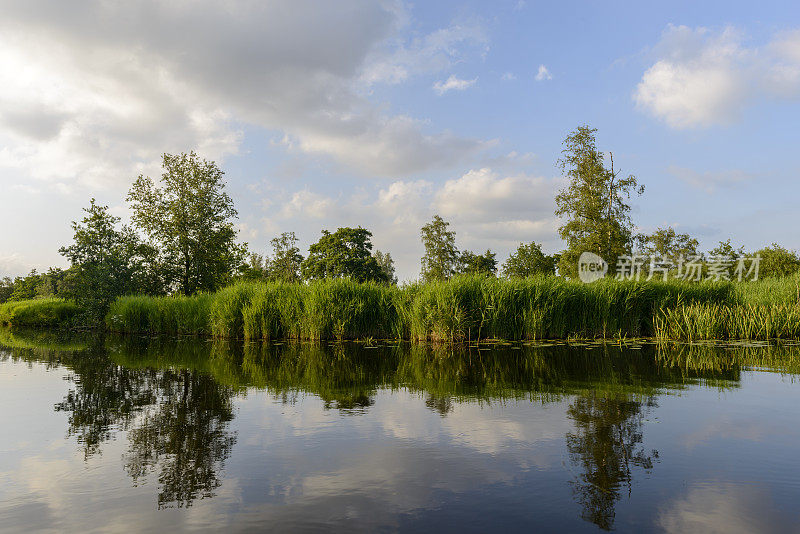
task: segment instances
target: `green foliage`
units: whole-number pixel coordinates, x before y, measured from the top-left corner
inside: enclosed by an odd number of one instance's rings
[[[210,309],[210,321],[212,334],[216,337],[233,338],[244,338],[244,325],[243,310],[250,301],[256,290],[257,284],[253,283],[242,282],[226,287],[215,294]]]
[[[250,253],[247,262],[239,267],[239,279],[253,281],[266,280],[269,274],[268,271],[267,261],[262,255],[255,253]]]
[[[361,227],[355,228],[343,227],[332,233],[324,229],[320,240],[309,248],[309,256],[302,262],[302,269],[303,277],[310,280],[328,278],[348,278],[360,282],[374,281],[379,282],[389,282],[387,276],[371,253],[372,245],[370,241],[372,233]]]
[[[693,238],[688,234],[678,234],[673,227],[667,227],[665,228],[658,228],[653,234],[638,236],[637,240],[639,243],[640,252],[645,255],[651,255],[676,261],[679,256],[687,257],[698,254],[699,243],[697,239]]]
[[[268,270],[270,280],[288,282],[298,282],[301,278],[301,270],[303,258],[297,245],[298,240],[294,232],[284,232],[278,237],[272,239],[271,243],[273,250],[273,255],[269,261]]]
[[[519,340],[536,339],[615,339],[652,336],[700,339],[717,332],[721,337],[774,336],[799,338],[797,312],[800,308],[800,280],[777,279],[739,284],[729,282],[621,281],[606,279],[587,284],[554,276],[537,275],[525,278],[498,278],[481,275],[458,275],[447,281],[411,284],[399,287],[373,283],[358,283],[349,279],[323,279],[308,283],[240,282],[214,294],[189,297],[122,297],[113,304],[106,321],[111,331],[186,334],[210,334],[222,338],[244,338],[250,340],[298,339],[325,340],[397,338],[416,341],[461,342],[489,339]],[[735,324],[728,330],[700,327],[697,319],[677,320],[687,314]]]
[[[12,295],[13,295],[15,287],[14,281],[9,277],[7,276],[0,279],[0,304],[1,304],[9,300]]]
[[[373,255],[381,270],[384,273],[386,282],[392,285],[396,285],[398,281],[395,272],[394,262],[390,253],[384,253],[378,250],[377,249]]]
[[[9,276],[0,280],[0,302],[28,300],[38,298],[56,297],[67,293],[69,278],[73,273],[69,269],[65,271],[59,268],[50,268],[47,273],[38,273],[35,268],[26,276],[19,276],[12,280]]]
[[[653,334],[653,319],[656,312],[663,307],[673,307],[682,302],[730,302],[732,291],[732,284],[694,284],[678,282],[644,282],[604,280],[589,285],[552,276],[536,276],[524,279],[498,279],[479,276],[459,276],[448,282],[431,283],[421,286],[413,301],[410,327],[412,340],[459,341],[491,338],[511,340],[561,338],[611,338],[647,336]]]
[[[800,256],[795,252],[787,249],[774,242],[770,247],[765,247],[754,253],[760,255],[759,274],[759,279],[768,278],[784,277],[800,273]]]
[[[458,272],[460,256],[455,244],[455,232],[448,229],[449,223],[443,220],[439,215],[435,215],[432,221],[421,228],[421,238],[425,249],[425,253],[421,260],[422,270],[422,279],[427,282],[448,279]]]
[[[40,276],[36,269],[33,269],[26,277],[17,277],[14,281],[12,287],[12,292],[7,300],[12,301],[21,301],[34,299],[37,295],[37,288],[40,283]]]
[[[508,259],[502,266],[503,274],[507,277],[525,278],[539,274],[555,274],[556,267],[558,260],[558,255],[550,256],[543,253],[539,244],[532,242],[529,245],[521,244],[518,248]]]
[[[237,215],[232,199],[224,190],[223,172],[212,162],[200,159],[195,153],[176,155],[164,154],[161,187],[157,187],[150,177],[138,176],[127,197],[133,212],[133,221],[156,245],[161,255],[164,272],[170,287],[177,287],[185,296],[201,291],[214,291],[230,281],[236,269],[241,265],[246,248],[236,243],[236,231],[232,221]]]
[[[119,296],[135,292],[154,291],[158,290],[157,274],[153,274],[155,249],[142,243],[129,227],[123,226],[118,231],[119,218],[109,214],[107,206],[100,206],[91,198],[90,206],[84,209],[87,215],[80,221],[71,223],[74,233],[73,244],[58,249],[72,264],[69,291],[65,291],[83,311],[88,322],[96,324],[101,322],[111,303]]]
[[[565,220],[558,233],[567,242],[567,249],[561,256],[559,263],[559,274],[573,278],[577,277],[577,266],[579,255],[585,251],[596,253],[612,266],[618,257],[630,253],[633,225],[629,215],[630,207],[627,202],[632,192],[642,194],[644,189],[633,175],[620,177],[613,167],[613,155],[610,170],[604,166],[603,153],[596,148],[595,130],[585,126],[580,126],[565,138],[562,156],[558,164],[569,180],[569,185],[558,193],[555,200],[557,207],[555,214]]]
[[[7,302],[0,305],[0,325],[19,327],[46,327],[51,328],[72,326],[80,308],[73,302],[55,298],[42,299],[28,300]]]
[[[123,296],[113,302],[105,319],[107,329],[114,332],[187,335],[211,335],[210,312],[213,295],[201,293],[190,297],[180,295],[156,297],[146,296]]]
[[[487,249],[484,255],[476,254],[470,251],[464,251],[460,256],[460,263],[459,272],[463,274],[471,274],[496,275],[497,265],[496,254]]]
[[[766,340],[778,338],[793,339],[800,339],[800,306],[783,304],[757,305],[750,304],[734,306],[715,304],[698,303],[671,309],[661,310],[656,320],[656,337],[663,339],[671,339],[691,341],[698,340],[744,339],[755,340]]]
[[[716,247],[709,252],[709,257],[728,258],[732,261],[734,261],[741,257],[745,256],[744,246],[737,249],[732,246],[730,238],[725,241],[720,241],[717,247]]]

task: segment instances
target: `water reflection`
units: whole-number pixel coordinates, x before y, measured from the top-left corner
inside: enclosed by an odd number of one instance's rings
[[[235,453],[238,436],[233,427],[236,401],[254,390],[265,390],[281,403],[290,407],[307,394],[320,398],[324,410],[361,418],[371,412],[382,393],[402,390],[418,394],[427,409],[446,421],[461,403],[488,406],[517,401],[546,405],[564,403],[571,428],[562,435],[568,458],[566,479],[583,520],[607,531],[616,528],[618,502],[634,493],[636,478],[648,473],[658,476],[659,451],[646,445],[644,420],[658,408],[661,396],[698,385],[719,390],[736,390],[746,368],[770,368],[789,373],[800,371],[800,347],[789,345],[774,347],[687,345],[644,345],[631,348],[597,344],[580,346],[561,344],[530,346],[499,345],[490,350],[468,347],[388,345],[377,348],[360,345],[252,344],[154,338],[65,339],[41,333],[16,335],[0,330],[0,345],[8,347],[3,358],[69,369],[70,389],[54,410],[68,414],[67,434],[78,440],[85,460],[102,452],[104,443],[124,436],[123,470],[135,486],[154,476],[158,482],[156,501],[159,508],[188,507],[200,499],[214,497],[225,479],[225,464]]]
[[[573,483],[575,497],[582,507],[582,517],[605,530],[612,530],[614,523],[616,502],[621,498],[620,490],[626,486],[629,497],[632,490],[632,469],[637,467],[650,472],[658,458],[658,450],[644,451],[640,446],[643,440],[642,422],[643,411],[657,406],[652,395],[638,399],[634,395],[614,394],[599,395],[593,391],[579,394],[568,409],[568,415],[575,424],[575,431],[567,434],[566,441],[572,463],[581,472]]]

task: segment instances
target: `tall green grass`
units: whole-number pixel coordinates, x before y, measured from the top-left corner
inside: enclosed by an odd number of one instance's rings
[[[461,276],[448,281],[392,287],[375,284],[360,284],[347,279],[323,280],[300,284],[248,282],[235,284],[218,292],[190,297],[123,297],[114,302],[106,319],[108,330],[126,332],[207,335],[219,338],[255,340],[297,339],[328,340],[385,338],[440,342],[464,342],[491,339],[520,340],[551,339],[615,339],[635,337],[657,337],[663,339],[733,339],[800,338],[800,303],[794,300],[796,288],[792,279],[741,284],[602,280],[589,285],[548,275],[515,280],[478,276]]]
[[[7,302],[0,305],[0,325],[18,327],[50,327],[67,327],[72,325],[80,310],[74,302],[56,298],[41,299]]]
[[[211,306],[216,296],[209,294],[199,294],[191,297],[181,296],[158,297],[138,296],[122,296],[112,303],[105,320],[107,329],[114,332],[187,335],[211,335]]]
[[[696,302],[728,303],[732,300],[732,284],[696,284],[676,282],[646,282],[602,280],[589,285],[548,275],[523,279],[501,279],[485,277],[458,277],[450,281],[432,283],[421,286],[412,302],[410,317],[410,337],[415,340],[460,341],[491,338],[513,340],[559,338],[612,338],[649,336],[654,334],[654,318],[658,310]]]

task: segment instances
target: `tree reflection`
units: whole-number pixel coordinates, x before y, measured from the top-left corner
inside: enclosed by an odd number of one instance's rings
[[[656,449],[647,454],[640,446],[643,440],[643,410],[656,406],[653,396],[640,401],[626,394],[612,393],[607,395],[591,390],[578,395],[568,409],[568,416],[575,422],[576,430],[567,434],[566,441],[572,464],[582,471],[572,483],[574,495],[583,508],[581,516],[604,530],[613,530],[615,517],[615,505],[621,499],[620,491],[627,485],[629,497],[632,487],[632,468],[636,467],[650,471],[658,457]]]
[[[83,351],[59,354],[59,361],[73,370],[68,378],[74,385],[55,409],[69,414],[69,435],[74,435],[82,445],[86,459],[101,451],[101,445],[120,431],[127,431],[129,447],[123,458],[125,471],[138,483],[150,473],[158,473],[159,488],[158,507],[190,506],[195,499],[212,496],[221,483],[220,473],[237,438],[229,431],[229,424],[233,419],[233,404],[234,388],[222,385],[210,375],[185,368],[177,371],[163,365],[161,369],[147,366],[122,366],[111,360],[101,343]],[[136,347],[128,346],[129,356],[135,359],[138,352]]]
[[[165,371],[156,379],[160,402],[145,409],[135,427],[128,432],[129,450],[124,457],[126,470],[136,483],[150,472],[157,470],[160,487],[158,498],[159,508],[167,506],[189,507],[195,499],[212,496],[221,483],[219,474],[236,440],[236,436],[229,432],[229,423],[233,419],[232,390],[222,387],[208,376],[183,370],[178,372]]]

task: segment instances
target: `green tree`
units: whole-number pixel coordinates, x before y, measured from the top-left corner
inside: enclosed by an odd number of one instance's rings
[[[242,279],[249,280],[266,280],[268,277],[268,262],[262,255],[252,252],[248,256],[247,260],[240,268],[240,274]]]
[[[674,260],[681,256],[687,257],[698,254],[699,243],[697,239],[693,238],[688,234],[678,234],[673,227],[667,227],[665,228],[657,228],[653,234],[638,236],[639,248],[642,254],[655,256]]]
[[[393,260],[390,253],[384,253],[377,249],[373,255],[380,268],[384,274],[388,283],[391,285],[397,285],[398,280],[395,274],[395,269]]]
[[[376,260],[371,254],[372,244],[370,240],[372,233],[361,227],[356,228],[344,227],[333,233],[323,229],[321,239],[309,248],[309,254],[302,264],[302,274],[305,279],[338,278],[350,278],[359,282],[373,281],[380,282],[388,282],[386,275]]]
[[[738,249],[733,246],[730,239],[725,240],[727,241],[720,241],[718,245],[708,253],[711,258],[728,258],[732,261],[736,261],[741,257],[745,256],[744,246],[740,246]]]
[[[503,264],[502,269],[505,276],[510,277],[524,278],[538,274],[555,274],[556,266],[558,259],[558,255],[549,256],[543,253],[539,244],[532,242],[529,244],[520,244],[516,251],[510,255],[507,261]]]
[[[476,254],[470,251],[464,251],[460,256],[460,263],[459,272],[466,274],[482,274],[494,276],[497,270],[497,265],[496,254],[487,249],[486,254]]]
[[[88,320],[93,323],[101,322],[111,302],[118,296],[141,291],[143,283],[151,277],[146,272],[147,266],[153,263],[152,257],[155,253],[154,249],[142,243],[132,229],[126,226],[116,229],[120,219],[110,214],[107,206],[100,206],[92,198],[89,207],[84,209],[86,215],[81,222],[73,222],[72,226],[74,233],[73,244],[59,249],[59,253],[71,262],[74,275],[71,283],[72,297],[86,312]]]
[[[612,154],[610,170],[605,167],[603,153],[596,148],[595,130],[582,125],[565,137],[561,158],[557,164],[569,180],[569,185],[557,194],[555,214],[565,221],[559,228],[559,234],[567,242],[567,249],[561,256],[559,262],[559,273],[571,277],[576,277],[578,256],[585,251],[596,253],[612,265],[620,255],[629,254],[631,249],[633,225],[630,215],[630,207],[627,201],[633,193],[641,195],[644,189],[633,175],[622,177],[619,172],[614,170]]]
[[[273,249],[273,254],[268,267],[269,277],[274,280],[278,280],[288,282],[298,282],[301,278],[301,270],[303,258],[297,245],[298,240],[294,232],[285,232],[270,241]]]
[[[21,277],[16,277],[13,283],[13,290],[8,300],[11,301],[19,301],[33,299],[37,296],[37,288],[40,286],[41,276],[34,267],[27,276]]]
[[[156,245],[161,252],[166,275],[171,287],[176,287],[183,293],[188,295],[200,291],[213,291],[227,283],[244,259],[246,247],[235,242],[237,234],[232,221],[238,216],[231,199],[224,189],[223,172],[214,163],[200,158],[193,152],[179,155],[164,154],[161,187],[157,187],[150,177],[138,176],[127,197],[133,212],[133,221]]]
[[[60,289],[63,287],[64,281],[68,274],[69,271],[51,267],[46,273],[42,273],[39,277],[39,282],[36,288],[36,297],[44,298],[49,297],[55,297],[59,296]]]
[[[766,247],[759,250],[754,254],[760,255],[759,274],[759,278],[782,277],[789,276],[800,272],[800,256],[795,252],[787,249],[774,242],[770,247]]]
[[[10,277],[6,276],[0,280],[0,304],[1,304],[9,300],[14,291],[14,281]]]
[[[448,229],[449,223],[443,220],[439,215],[435,215],[432,221],[421,228],[421,238],[425,249],[425,253],[421,260],[422,268],[422,277],[424,281],[446,280],[456,273],[459,266],[460,256],[455,244],[455,232]]]

